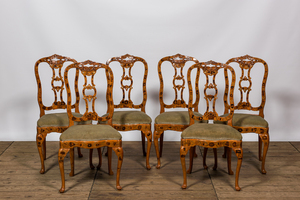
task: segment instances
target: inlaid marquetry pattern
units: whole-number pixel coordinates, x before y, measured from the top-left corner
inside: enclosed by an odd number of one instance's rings
[[[70,125],[74,125],[74,121],[80,122],[79,121],[95,120],[96,121],[107,121],[112,118],[113,110],[112,90],[113,84],[113,75],[111,69],[107,65],[88,60],[80,63],[75,63],[68,66],[65,71],[64,76],[66,84],[68,99],[68,106],[71,105],[72,97],[70,87],[68,80],[68,71],[73,68],[75,68],[80,71],[84,78],[84,82],[82,92],[83,99],[85,102],[85,112],[82,117],[76,117],[72,114],[70,109],[68,109],[68,114],[71,119],[70,121]],[[95,101],[97,98],[97,90],[95,85],[94,80],[95,75],[99,69],[104,69],[107,75],[107,94],[106,94],[108,106],[108,111],[106,111],[110,114],[104,117],[100,117],[95,110]],[[92,90],[93,94],[86,95],[86,91]],[[79,96],[75,98],[79,98]]]
[[[160,83],[159,99],[160,101],[160,113],[164,113],[166,108],[187,108],[188,106],[183,96],[186,82],[186,78],[183,73],[184,68],[187,62],[191,61],[195,63],[199,63],[199,61],[192,57],[179,54],[175,54],[177,55],[168,56],[161,59],[158,63],[158,72]],[[160,168],[161,164],[160,163],[160,158],[162,155],[163,143],[164,131],[167,130],[182,131],[189,126],[188,125],[174,124],[154,124],[155,131],[154,132],[154,143],[156,151],[157,159],[157,164],[156,168]],[[174,70],[173,80],[172,81],[173,85],[173,89],[175,93],[175,97],[172,104],[168,105],[165,103],[163,98],[164,94],[164,79],[163,81],[164,76],[162,72],[162,69],[164,62],[170,62]],[[199,98],[199,90],[198,85],[199,71],[197,71],[196,78],[196,96],[194,105],[194,109],[197,113],[198,110]],[[158,140],[160,137],[160,151],[158,145]]]
[[[230,59],[225,63],[230,65],[232,63],[238,63],[241,71],[241,75],[238,86],[240,93],[240,101],[235,105],[234,110],[245,110],[258,111],[258,115],[264,118],[264,108],[266,101],[266,93],[265,91],[266,87],[266,83],[268,75],[268,67],[267,63],[263,60],[259,58],[254,57],[247,55],[239,57]],[[259,134],[259,147],[258,156],[260,161],[262,161],[261,167],[261,171],[264,175],[266,173],[265,166],[266,155],[268,150],[269,144],[269,127],[265,128],[257,126],[248,127],[244,127],[232,126],[237,130],[242,133],[255,133]],[[261,85],[261,104],[255,108],[251,105],[249,96],[252,89],[252,80],[251,76],[256,74],[251,74],[251,70],[255,67],[259,67],[259,63],[263,64],[264,70],[263,79]],[[224,104],[227,109],[229,108],[229,104],[225,98]],[[263,151],[262,153],[262,144],[264,144]],[[228,112],[226,109],[224,113]],[[226,154],[224,151],[224,158]],[[225,90],[229,90],[226,87]],[[247,85],[249,86],[242,86]]]
[[[107,125],[84,125],[87,126],[99,126],[99,130],[103,126],[112,125],[112,118],[114,110],[114,106],[112,97],[113,81],[113,75],[112,71],[108,65],[88,60],[80,63],[75,63],[68,66],[65,71],[64,76],[66,86],[67,94],[67,110],[70,122],[70,126],[74,125],[74,121],[85,121],[89,120],[102,121],[107,121]],[[122,140],[107,140],[99,138],[99,139],[91,141],[87,140],[87,141],[79,139],[78,140],[66,141],[60,141],[60,148],[58,153],[58,157],[60,169],[62,184],[60,191],[61,193],[65,192],[64,160],[67,153],[70,152],[71,169],[70,176],[74,176],[74,147],[77,147],[91,149],[98,149],[102,147],[107,147],[108,151],[108,164],[109,174],[112,175],[113,173],[111,169],[111,150],[114,150],[118,158],[118,163],[116,181],[116,189],[121,190],[122,188],[119,183],[121,166],[122,166],[123,157]],[[69,81],[68,79],[69,71],[74,68],[79,71],[84,78],[84,82],[82,92],[82,97],[85,102],[86,110],[82,117],[76,117],[72,114],[71,109],[72,98]],[[99,116],[95,109],[95,102],[97,98],[97,92],[96,85],[94,80],[96,73],[100,71],[99,69],[103,69],[102,72],[106,74],[107,90],[106,88],[107,111],[108,115],[103,117]],[[92,90],[94,93],[87,95],[87,91],[89,91]]]
[[[45,110],[61,109],[65,109],[66,108],[66,104],[63,99],[64,83],[65,85],[64,80],[62,74],[62,69],[65,62],[71,62],[76,63],[76,60],[74,59],[54,54],[54,55],[40,59],[36,62],[35,67],[35,72],[38,88],[38,101],[40,108],[41,116],[45,114]],[[41,80],[39,74],[39,65],[42,63],[46,63],[48,64],[52,71],[51,85],[53,93],[54,93],[54,101],[51,106],[46,106],[43,104],[42,97],[42,87]],[[72,105],[72,108],[75,108],[75,105]]]
[[[239,86],[240,96],[240,101],[236,104],[235,109],[243,109],[255,111],[259,111],[259,115],[264,118],[264,107],[266,100],[266,93],[265,91],[267,78],[268,76],[268,67],[267,63],[263,60],[259,58],[254,57],[247,55],[239,57],[228,60],[226,64],[230,64],[234,62],[239,64],[239,66],[241,70],[241,75],[238,86]],[[255,65],[255,64],[259,63],[263,64],[264,68],[264,74],[262,82],[261,92],[262,98],[261,104],[257,107],[252,107],[252,106],[249,100],[250,93],[252,89],[252,84],[251,71]],[[248,85],[249,86],[244,86],[244,85]]]
[[[166,108],[174,108],[178,107],[187,108],[187,105],[183,97],[183,93],[185,88],[185,78],[183,72],[184,67],[187,61],[193,61],[194,63],[198,63],[200,62],[196,59],[192,57],[179,54],[175,54],[177,55],[169,56],[165,57],[160,60],[158,64],[158,71],[160,82],[160,89],[159,96],[161,107],[161,113],[164,112],[165,107]],[[172,104],[168,105],[164,103],[163,99],[163,95],[164,91],[163,90],[164,86],[163,79],[162,71],[161,70],[163,62],[167,62],[166,61],[170,62],[172,65],[174,69],[173,83],[173,87],[175,94],[175,99],[174,99]],[[195,105],[199,105],[198,104],[199,99],[196,99]]]
[[[62,69],[66,61],[67,62],[76,63],[76,60],[71,58],[55,54],[54,55],[47,57],[42,58],[38,60],[35,64],[35,74],[37,83],[38,91],[37,98],[38,96],[38,102],[40,110],[40,117],[44,116],[46,111],[51,110],[62,109],[66,109],[67,105],[63,99],[63,95],[65,87],[65,83],[63,77],[63,71]],[[56,126],[52,126],[44,127],[37,127],[36,141],[41,161],[41,168],[40,172],[42,175],[45,171],[44,161],[46,158],[46,137],[48,133],[55,132],[61,133],[66,130],[69,126]],[[40,76],[41,64],[43,64],[46,63],[51,69],[52,75],[50,84],[54,95],[54,100],[51,106],[44,105],[42,97],[43,92],[42,91],[42,82]],[[78,81],[78,71],[76,71],[75,76],[75,86],[76,96],[78,93],[77,83]],[[75,112],[79,112],[78,106],[80,102],[76,101],[71,107],[72,109],[75,108]],[[78,151],[80,158],[82,155],[78,149]]]
[[[119,57],[114,57],[108,60],[106,63],[108,65],[112,62],[116,61],[120,63],[121,66],[123,71],[120,82],[122,92],[123,96],[122,99],[119,104],[115,105],[115,108],[141,108],[142,111],[145,112],[145,106],[147,99],[146,83],[148,74],[148,66],[146,61],[142,58],[135,56],[127,54]],[[142,62],[144,66],[143,85],[143,100],[141,104],[137,105],[135,105],[133,101],[131,99],[131,92],[133,88],[133,78],[131,73],[133,67],[136,62]]]
[[[203,121],[204,120],[209,120],[228,121],[229,126],[232,126],[232,119],[234,111],[234,102],[233,95],[235,83],[235,72],[231,66],[225,64],[219,63],[212,61],[208,61],[192,65],[188,70],[187,76],[189,92],[189,99],[188,106],[190,118],[190,126],[193,126],[195,120]],[[242,140],[210,140],[200,137],[200,136],[193,139],[181,139],[180,155],[183,173],[183,182],[182,187],[183,189],[187,188],[187,178],[186,173],[191,173],[192,169],[195,147],[196,146],[203,146],[207,151],[207,148],[213,148],[226,147],[234,151],[238,159],[236,171],[235,184],[235,188],[238,192],[241,188],[239,187],[238,180],[243,156],[242,145]],[[191,78],[191,74],[193,70],[201,71],[204,75],[197,76],[198,79],[201,76],[206,81],[204,87],[199,87],[204,89],[204,98],[206,102],[207,107],[205,112],[202,117],[198,117],[193,115],[193,88]],[[226,88],[231,88],[225,91],[225,98],[229,97],[230,106],[229,109],[230,112],[228,116],[224,117],[220,117],[215,109],[216,101],[218,97],[218,90],[216,82],[216,76],[220,73],[221,69],[224,70]],[[188,151],[190,151],[190,166],[187,172],[186,170],[185,161],[185,157]],[[231,156],[228,156],[228,173],[232,175],[233,173],[231,169]],[[228,80],[228,71],[230,71],[231,76],[230,87]],[[204,165],[206,168],[205,160],[206,154],[205,152],[203,157],[204,161]],[[216,164],[213,168],[216,169]],[[208,90],[212,90],[209,93]],[[213,123],[211,126],[214,127]]]
[[[143,58],[127,54],[119,57],[114,57],[108,60],[106,63],[108,65],[113,62],[118,62],[122,68],[122,72],[120,83],[123,96],[119,104],[115,104],[113,108],[126,108],[141,109],[141,111],[145,113],[145,107],[147,100],[147,94],[146,85],[148,73],[148,64]],[[146,168],[151,169],[149,162],[151,145],[152,143],[152,139],[151,122],[146,124],[111,124],[115,129],[119,131],[124,131],[139,130],[141,131],[143,155],[146,156]],[[133,89],[133,85],[134,79],[132,75],[132,67],[139,67],[139,65],[135,65],[138,62],[142,62],[144,70],[144,74],[140,74],[143,76],[143,80],[142,84],[143,88],[143,100],[141,104],[135,104],[131,99],[131,93]],[[147,147],[147,154],[145,148],[145,136],[148,142]],[[139,71],[143,71],[140,68]]]

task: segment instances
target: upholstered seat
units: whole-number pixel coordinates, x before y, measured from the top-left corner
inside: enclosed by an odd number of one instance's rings
[[[190,121],[189,120],[189,115],[188,111],[170,111],[162,113],[155,118],[155,124],[176,124],[185,125],[189,125]],[[201,117],[203,115],[197,112],[193,112],[195,116]],[[202,123],[202,121],[198,121],[195,123]]]
[[[268,123],[265,119],[258,115],[246,114],[238,113],[234,113],[233,116],[232,123],[235,128],[235,126],[242,127],[257,127],[268,128]],[[215,123],[222,123],[226,124],[227,122],[216,121]],[[228,116],[228,114],[224,114],[226,115],[221,115],[224,116]]]
[[[67,113],[52,113],[50,114],[46,114],[41,117],[37,122],[37,127],[41,127],[64,126],[69,126],[69,119]],[[75,125],[80,124],[89,124],[92,122],[90,121],[86,121],[84,122],[74,122]],[[73,113],[73,115],[77,117],[81,117],[82,115],[78,113]]]
[[[242,140],[242,136],[240,132],[230,126],[225,125],[221,124],[215,124],[199,123],[195,123],[184,130],[181,135],[182,139],[191,139],[210,140],[214,140],[212,141],[221,140]]]
[[[113,115],[112,122],[112,124],[124,125],[139,124],[150,124],[152,123],[152,119],[145,113],[141,111],[115,111]],[[104,118],[107,114],[103,116]]]
[[[109,140],[122,140],[122,135],[115,129],[111,127],[113,126],[107,125],[75,125],[77,126],[72,126],[62,133],[60,137],[60,141],[90,141]]]

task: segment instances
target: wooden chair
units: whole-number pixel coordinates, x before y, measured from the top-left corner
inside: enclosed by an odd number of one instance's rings
[[[161,168],[160,158],[162,155],[163,143],[164,131],[168,130],[177,131],[182,131],[189,126],[189,119],[188,110],[184,111],[170,111],[171,109],[180,108],[187,108],[188,106],[184,98],[185,78],[183,72],[184,67],[186,66],[186,62],[190,61],[194,63],[199,63],[199,61],[193,57],[177,54],[172,56],[168,56],[161,59],[158,64],[158,73],[160,81],[160,90],[159,94],[160,106],[160,114],[155,118],[154,131],[154,143],[156,151],[157,159],[157,164],[156,168]],[[173,88],[175,92],[175,98],[171,105],[167,105],[164,101],[164,81],[162,71],[162,64],[167,61],[170,62],[174,69],[173,84]],[[199,93],[197,93],[194,104],[193,103],[195,115],[202,116],[199,112],[198,114]],[[160,151],[158,145],[158,140],[160,137]],[[199,87],[196,87],[197,92]],[[197,76],[199,75],[197,71]],[[198,82],[195,83],[198,85]]]
[[[54,54],[54,55],[47,57],[42,58],[37,61],[35,65],[35,73],[38,89],[38,102],[40,110],[40,117],[37,122],[37,131],[36,140],[41,162],[41,168],[40,172],[42,175],[45,171],[45,166],[44,161],[46,158],[46,137],[48,133],[55,132],[62,133],[67,129],[69,125],[69,121],[68,117],[67,112],[45,113],[51,111],[56,111],[68,108],[63,98],[64,91],[65,87],[64,83],[64,79],[62,75],[62,68],[66,62],[76,63],[75,59],[70,58]],[[51,88],[54,93],[54,100],[52,105],[45,105],[43,99],[42,86],[42,82],[40,76],[41,70],[41,64],[47,64],[51,69],[52,73],[51,84]],[[75,109],[75,113],[74,113],[77,117],[81,116],[78,109],[78,102],[76,101],[70,108]],[[75,91],[77,90],[76,86],[78,79],[78,71],[75,74]],[[78,154],[80,158],[82,155],[78,147]],[[74,124],[82,124],[82,122],[77,122]]]
[[[108,65],[112,68],[111,65],[112,62],[119,62],[123,72],[120,80],[121,88],[123,96],[119,104],[115,104],[114,107],[120,110],[114,112],[112,120],[112,126],[119,131],[126,131],[139,130],[141,131],[143,155],[146,156],[146,168],[151,169],[149,162],[150,151],[152,142],[152,134],[151,127],[152,119],[145,112],[145,107],[147,100],[147,93],[146,86],[148,71],[148,66],[146,61],[142,58],[127,54],[122,56],[109,59],[106,63]],[[131,93],[133,89],[133,80],[132,69],[135,65],[136,62],[142,62],[143,66],[144,73],[140,75],[143,76],[143,80],[142,84],[143,88],[143,99],[141,104],[137,105],[131,100]],[[146,154],[145,147],[145,136],[147,139],[147,152]],[[122,108],[128,108],[131,110],[125,109]],[[119,70],[118,68],[114,70]]]
[[[115,129],[111,125],[114,108],[112,95],[113,83],[113,74],[111,70],[107,65],[90,61],[86,61],[81,63],[75,63],[68,66],[65,71],[64,76],[66,84],[67,96],[67,109],[69,120],[69,128],[60,135],[60,148],[58,154],[58,158],[62,181],[62,185],[60,191],[61,193],[65,191],[64,162],[64,158],[70,150],[71,169],[70,176],[74,176],[74,147],[78,147],[90,149],[99,149],[102,147],[108,147],[108,168],[109,174],[113,174],[111,167],[111,153],[113,149],[118,157],[118,163],[116,181],[116,186],[118,190],[122,189],[119,183],[120,172],[123,159],[122,138],[121,134]],[[72,113],[71,108],[72,97],[68,78],[69,76],[69,71],[73,69],[79,70],[84,78],[84,83],[82,91],[82,95],[85,102],[85,113],[81,116],[77,116]],[[94,79],[96,73],[101,73],[101,70],[105,74],[107,86],[106,94],[107,108],[107,115],[104,117],[99,117],[96,104],[97,94],[97,86],[102,89],[103,88],[95,84]],[[96,124],[74,125],[75,122],[90,121],[88,120],[99,121],[106,121],[106,124]],[[79,101],[79,96],[76,96],[76,101]]]
[[[268,122],[264,118],[264,108],[266,100],[266,94],[265,90],[268,73],[268,67],[267,63],[263,60],[259,58],[254,57],[247,55],[231,59],[226,62],[226,64],[238,63],[239,67],[236,71],[241,69],[241,76],[238,83],[238,88],[240,92],[240,101],[235,105],[234,109],[237,111],[255,111],[259,114],[239,113],[235,112],[233,116],[232,124],[235,129],[242,133],[257,133],[259,141],[259,151],[258,156],[260,161],[262,161],[261,166],[261,173],[266,174],[265,165],[265,161],[267,152],[269,145],[269,129]],[[250,103],[250,93],[252,89],[252,81],[256,74],[251,74],[251,70],[255,67],[262,67],[257,64],[261,63],[263,67],[263,73],[261,85],[261,101],[259,106],[255,107]],[[224,101],[225,107],[226,105],[225,116],[226,116],[230,107],[227,101]],[[226,157],[226,148],[225,148],[223,157]],[[264,143],[263,154],[262,153],[262,143]]]
[[[236,171],[235,188],[238,192],[240,189],[238,182],[239,174],[243,156],[242,145],[242,137],[241,133],[232,127],[232,118],[234,110],[234,102],[233,97],[235,81],[235,73],[232,67],[228,65],[212,61],[195,64],[189,68],[187,75],[188,86],[189,90],[189,99],[188,106],[190,121],[190,126],[183,131],[181,135],[181,142],[180,155],[183,172],[183,183],[182,187],[184,190],[187,186],[186,173],[192,173],[193,157],[195,146],[202,146],[206,148],[211,148],[226,147],[233,150],[238,158]],[[196,116],[193,112],[194,107],[193,100],[194,90],[191,81],[191,74],[193,70],[201,71],[201,75],[196,78],[202,77],[206,81],[203,89],[204,97],[206,104],[206,110],[202,116]],[[229,71],[231,75],[231,80],[229,83],[228,78],[225,80],[225,84],[228,89],[230,86],[230,91],[226,91],[224,95],[226,99],[229,95],[229,112],[227,116],[219,116],[216,110],[216,103],[220,89],[216,87],[223,84],[216,83],[216,77],[222,74],[222,70],[226,77],[228,76],[227,71]],[[228,125],[211,123],[195,123],[195,120],[199,121],[206,120],[216,120],[226,122],[228,122]],[[190,149],[190,167],[188,171],[186,171],[185,158],[186,154]],[[231,167],[231,152],[228,150],[228,173],[233,174]]]

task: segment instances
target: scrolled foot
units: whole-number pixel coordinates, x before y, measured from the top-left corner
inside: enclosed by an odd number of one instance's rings
[[[122,187],[119,185],[115,187],[119,190],[122,190]]]
[[[203,165],[204,170],[205,169],[208,169],[207,165]]]
[[[74,176],[74,172],[71,172],[70,171],[69,176],[73,177],[71,176]]]
[[[44,174],[45,173],[45,169],[42,168],[40,171],[40,174]]]
[[[236,191],[240,191],[242,189],[238,186],[235,186]]]
[[[267,173],[265,169],[262,169],[261,173],[264,174],[266,174]]]
[[[232,175],[235,173],[232,171],[233,170],[229,171],[229,173],[227,174]]]
[[[182,189],[186,189],[187,187],[186,183],[185,185],[184,183],[181,187]]]
[[[146,166],[147,170],[150,170],[152,168],[150,167],[152,166],[148,165]]]
[[[65,188],[61,188],[59,191],[60,193],[64,193],[65,192]]]
[[[187,174],[191,174],[191,170],[189,168],[186,172]]]
[[[157,164],[156,168],[159,169],[160,169],[161,165],[159,164]]]

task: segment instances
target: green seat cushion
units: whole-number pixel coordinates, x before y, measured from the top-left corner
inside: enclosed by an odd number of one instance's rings
[[[151,124],[152,120],[147,114],[141,111],[116,111],[113,113],[112,124],[123,125],[142,124]],[[105,122],[99,122],[102,124],[107,123]],[[109,114],[104,114],[103,117],[108,115]]]
[[[198,123],[190,126],[183,131],[181,135],[182,139],[192,139],[213,140],[242,140],[242,136],[241,133],[232,127],[227,125],[219,124]]]
[[[60,141],[90,141],[109,140],[118,140],[122,139],[122,137],[120,133],[112,127],[109,125],[101,125],[97,124],[99,125],[75,125],[70,127],[60,135]]]
[[[159,115],[155,118],[155,124],[168,124],[185,125],[189,125],[190,119],[189,120],[189,115],[188,111],[167,111],[169,112],[164,112]],[[193,112],[195,116],[201,117],[203,115],[197,112]],[[208,121],[199,121],[195,120],[195,123],[199,123],[206,122]]]
[[[68,114],[66,113],[52,113],[50,114],[46,114],[41,117],[37,122],[37,126],[40,127],[44,127],[69,126],[69,121]],[[90,121],[84,121],[82,122],[74,122],[74,125],[85,124],[89,124],[92,122]],[[81,117],[82,115],[78,113],[71,113],[76,117]]]
[[[233,126],[244,127],[257,127],[268,128],[268,122],[263,118],[261,116],[249,114],[235,113],[234,113],[232,121],[233,125]],[[217,121],[214,123],[225,124],[228,122],[223,122]],[[224,114],[226,115],[222,115],[222,116],[226,116],[229,114]]]

